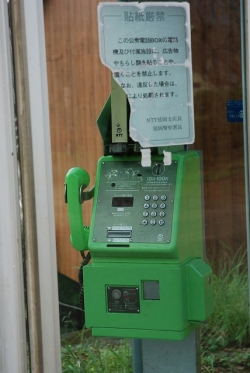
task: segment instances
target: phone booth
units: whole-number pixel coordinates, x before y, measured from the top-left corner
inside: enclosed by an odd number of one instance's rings
[[[193,114],[190,23],[188,3],[131,3],[102,3],[98,7],[100,50],[101,61],[112,71],[112,91],[98,120],[98,125],[104,142],[104,155],[98,162],[94,187],[88,190],[89,176],[86,171],[78,167],[70,169],[65,178],[65,198],[67,203],[72,246],[79,251],[89,250],[92,261],[83,268],[84,300],[86,327],[91,328],[93,336],[122,337],[140,339],[182,341],[213,313],[213,294],[211,280],[211,269],[204,260],[203,204],[202,187],[202,157],[200,152],[188,150],[187,145],[194,141],[194,118]],[[82,203],[92,198],[93,204],[90,227],[83,226]]]

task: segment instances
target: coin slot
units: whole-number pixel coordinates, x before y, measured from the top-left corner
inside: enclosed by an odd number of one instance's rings
[[[107,247],[130,247],[130,245],[128,244],[107,244]]]

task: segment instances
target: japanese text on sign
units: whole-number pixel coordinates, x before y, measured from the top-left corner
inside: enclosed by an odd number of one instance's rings
[[[126,93],[131,107],[130,124],[130,135],[133,140],[138,142],[144,147],[175,145],[194,143],[194,131],[192,85],[191,54],[189,3],[144,3],[132,5],[127,3],[101,3],[98,8],[99,22],[100,56],[102,61],[113,73],[113,77]]]

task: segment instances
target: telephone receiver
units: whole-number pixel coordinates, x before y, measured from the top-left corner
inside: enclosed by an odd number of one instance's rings
[[[65,179],[65,189],[64,193],[65,197],[65,201],[68,207],[68,215],[70,230],[70,240],[72,245],[76,250],[83,251],[88,249],[89,227],[84,226],[82,209],[82,203],[87,200],[93,198],[94,194],[94,187],[90,190],[86,192],[83,191],[88,187],[90,180],[89,174],[83,169],[78,167],[74,167],[67,172]]]

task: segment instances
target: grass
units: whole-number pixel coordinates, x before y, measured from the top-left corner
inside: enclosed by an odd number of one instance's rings
[[[213,275],[213,283],[215,303],[215,309],[213,314],[201,328],[201,348],[202,354],[201,358],[204,372],[241,372],[250,372],[250,355],[249,314],[248,301],[249,297],[248,292],[248,284],[247,253],[240,249],[236,254],[233,254],[228,247],[224,247],[223,254],[220,261],[220,265],[216,269]],[[216,370],[217,366],[225,370]],[[211,264],[212,268],[216,266]]]
[[[236,344],[238,347],[249,342],[249,320],[248,297],[248,283],[247,260],[247,254],[239,251],[231,257],[229,249],[224,251],[223,257],[221,258],[219,267],[213,275],[213,283],[215,303],[215,309],[213,315],[208,319],[207,323],[202,326],[201,331],[202,349],[212,351],[224,347],[232,343]]]
[[[96,339],[95,340],[91,339],[91,343],[82,344],[77,346],[73,346],[67,342],[62,349],[62,373],[70,373],[72,372],[77,373],[125,373],[132,372],[132,356],[130,344],[130,341],[126,340],[115,341],[106,342]]]
[[[229,249],[225,248],[223,256],[213,275],[213,282],[215,301],[215,312],[206,323],[201,325],[201,350],[202,372],[212,373],[219,372],[250,372],[250,348],[249,325],[247,256],[241,250],[232,256]],[[81,340],[75,344],[74,341],[64,343],[62,350],[62,373],[89,373],[93,372],[98,373],[132,373],[132,354],[129,340],[117,340],[95,339],[83,337],[83,333],[78,331],[78,336]]]

